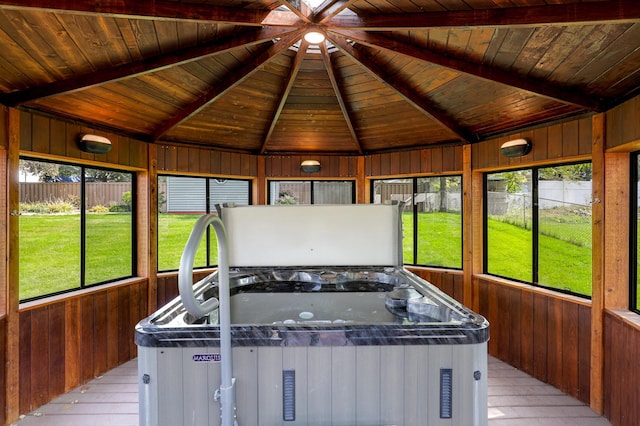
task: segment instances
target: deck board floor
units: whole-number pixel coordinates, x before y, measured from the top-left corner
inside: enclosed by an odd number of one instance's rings
[[[609,426],[610,422],[595,413],[587,406],[579,401],[564,394],[560,390],[541,382],[497,359],[489,357],[488,413],[490,426]],[[138,426],[137,360],[133,360],[83,385],[26,415],[13,424],[16,426],[108,426]]]

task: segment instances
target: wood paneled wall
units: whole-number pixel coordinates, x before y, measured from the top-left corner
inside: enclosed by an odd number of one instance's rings
[[[177,273],[164,273],[157,276],[157,288],[156,301],[158,309],[178,296],[179,296],[178,283],[178,278]],[[213,271],[210,270],[206,271],[194,271],[193,276],[193,282],[195,283],[201,280],[211,273]]]
[[[147,313],[147,288],[146,279],[131,283],[99,289],[80,295],[75,295],[56,302],[23,309],[20,313],[20,413],[26,413],[48,402],[57,396],[82,384],[135,357],[137,350],[134,340],[134,327]]]
[[[358,169],[356,156],[330,156],[326,155],[322,156],[315,155],[303,156],[296,155],[284,156],[274,156],[265,156],[265,177],[272,177],[294,178],[311,179],[334,178],[353,178],[357,177]],[[315,173],[306,173],[301,170],[301,162],[308,159],[317,160],[321,163],[321,168],[319,172]]]
[[[201,148],[192,148],[170,145],[158,145],[158,170],[164,172],[214,174],[227,176],[256,177],[260,174],[258,169],[259,157],[255,155],[231,152],[217,151]],[[307,156],[301,155],[261,156],[264,160],[264,177],[313,179],[324,178],[355,178],[358,173],[358,156],[311,155]],[[302,172],[300,166],[301,162],[307,159],[319,160],[322,168],[319,172],[310,174]]]
[[[554,293],[503,284],[490,278],[475,278],[474,283],[478,300],[478,312],[490,321],[490,330],[489,353],[540,380],[554,386],[588,404],[590,397],[591,310],[588,302],[570,297],[560,297]],[[458,301],[463,301],[463,273],[458,272],[421,268],[409,268],[415,273],[433,284]]]
[[[564,161],[569,161],[573,158],[579,159],[587,157],[591,154],[592,140],[592,124],[591,117],[587,117],[553,125],[490,140],[473,145],[472,158],[472,166],[474,170],[497,168],[514,168],[528,166],[537,162]],[[500,146],[507,141],[524,137],[532,142],[532,149],[530,153],[524,156],[515,158],[509,158],[500,154]]]
[[[461,303],[463,303],[464,295],[464,276],[462,271],[454,271],[438,269],[407,267],[407,269],[431,283],[448,295],[452,297]]]
[[[1,394],[5,394],[7,387],[6,372],[4,367],[6,364],[6,352],[5,350],[7,343],[6,335],[7,325],[6,317],[4,315],[0,315],[0,366],[3,366],[0,369],[0,389],[2,390]],[[6,407],[6,402],[7,402],[5,397],[0,397],[0,424],[7,424]]]
[[[562,297],[552,292],[528,289],[524,286],[510,286],[488,278],[479,277],[474,280],[478,295],[479,313],[489,319],[491,338],[489,342],[489,353],[540,380],[554,386],[588,404],[590,399],[591,309],[587,302],[569,296]]]
[[[9,139],[8,134],[8,119],[9,111],[5,106],[0,106],[0,147],[7,149]]]
[[[605,311],[604,320],[604,346],[605,360],[604,389],[605,393],[604,408],[605,416],[610,419],[613,425],[626,426],[635,426],[640,425],[640,325],[633,326],[630,322],[622,320],[625,315],[634,315],[627,312],[617,312]]]
[[[616,148],[630,143],[635,145],[630,149],[635,150],[640,149],[640,95],[605,113],[606,115],[606,149]]]
[[[157,145],[157,165],[158,171],[163,172],[195,173],[206,174],[215,174],[227,176],[250,177],[257,176],[257,156],[253,155],[232,152],[216,151],[210,149],[182,147],[173,145]]]
[[[365,175],[368,177],[380,177],[396,175],[403,175],[427,173],[459,173],[462,171],[463,157],[463,151],[461,146],[447,146],[434,148],[369,155],[365,157]]]
[[[162,274],[157,277],[157,288],[156,301],[158,309],[179,295],[178,285],[177,274],[171,273],[172,274],[166,273],[168,274]],[[194,282],[197,282],[195,278],[194,276]]]
[[[32,153],[37,156],[44,155],[51,156],[63,159],[92,161],[130,167],[146,169],[148,165],[148,144],[130,138],[98,131],[78,125],[22,111],[20,115],[20,150]],[[107,137],[111,141],[112,147],[111,151],[105,154],[92,154],[81,151],[78,144],[79,138],[85,134],[94,134]]]

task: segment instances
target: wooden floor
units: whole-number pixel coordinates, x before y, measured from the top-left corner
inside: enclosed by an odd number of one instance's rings
[[[608,421],[596,414],[588,407],[558,390],[535,379],[492,357],[489,357],[489,400],[488,413],[490,426],[572,426],[590,426],[611,425]],[[137,361],[133,360],[60,397],[52,402],[24,416],[13,425],[19,426],[37,425],[48,426],[138,426]]]

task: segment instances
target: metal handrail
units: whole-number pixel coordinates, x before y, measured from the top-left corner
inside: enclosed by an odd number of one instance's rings
[[[235,380],[232,376],[231,331],[230,318],[230,297],[229,274],[228,245],[226,231],[222,221],[216,214],[209,214],[201,217],[197,220],[190,235],[181,258],[178,279],[178,285],[181,298],[186,310],[197,319],[206,316],[215,309],[219,309],[221,370],[221,385],[216,394],[220,398],[221,408],[221,426],[230,426],[237,425],[235,417]],[[210,224],[214,228],[216,234],[218,249],[218,295],[219,299],[213,298],[201,302],[196,299],[193,288],[193,266],[196,253],[205,231]]]

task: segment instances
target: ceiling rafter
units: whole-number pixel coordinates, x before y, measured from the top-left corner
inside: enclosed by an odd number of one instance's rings
[[[517,88],[541,96],[592,111],[601,111],[605,108],[604,101],[542,81],[519,77],[518,75],[493,67],[461,60],[449,55],[443,55],[377,34],[360,31],[350,31],[342,30],[338,32],[344,37],[356,42],[370,47],[381,48],[444,67],[476,77]]]
[[[165,140],[253,153],[332,151],[371,153],[446,143],[471,142],[594,111],[605,111],[638,93],[640,0],[624,0],[536,1],[534,6],[490,5],[479,0],[467,9],[444,12],[417,10],[411,1],[371,0],[315,0],[273,0],[265,2],[193,0],[0,0],[0,30],[3,40],[0,104],[51,114],[146,141]],[[313,28],[325,33],[353,65],[343,67],[330,44],[285,53],[274,49],[278,39]],[[383,105],[392,89],[392,99],[412,106],[420,113],[399,124],[391,115],[362,120],[353,102]],[[188,99],[159,117],[152,98],[165,101],[173,89]],[[340,131],[333,132],[311,120],[302,119],[330,102],[332,106],[325,118]],[[182,64],[222,53],[219,63],[191,67],[188,78],[179,69]],[[317,146],[305,146],[303,141],[285,138],[291,132],[318,132]],[[364,136],[383,127],[388,128],[384,147]],[[288,114],[292,100],[304,71],[304,89],[296,99],[295,114]],[[269,97],[269,107],[256,109],[247,117],[245,108]],[[278,54],[275,65],[246,79],[273,56]],[[219,126],[206,126],[205,119],[216,121],[221,108],[226,108]],[[171,74],[174,78],[139,79],[154,72]],[[350,93],[371,90],[371,98],[351,99]],[[317,87],[305,78],[327,72]],[[460,49],[476,52],[482,59],[468,59]],[[421,135],[426,118],[434,135]],[[118,90],[117,80],[139,92]],[[126,56],[130,49],[137,49],[145,58]],[[463,92],[474,94],[472,104],[464,103]],[[255,97],[254,90],[263,90],[260,79],[269,95]],[[215,35],[218,30],[237,34],[233,37]],[[407,133],[394,132],[397,125],[407,126]],[[430,50],[425,40],[444,49]],[[234,96],[232,102],[219,101],[221,96]],[[78,76],[69,79],[68,70],[74,70]],[[458,84],[465,86],[453,91],[445,90]],[[429,76],[418,71],[428,65]],[[90,102],[100,92],[99,104]],[[390,88],[379,93],[381,85]],[[337,116],[336,102],[342,111]],[[202,123],[203,129],[191,128]]]
[[[640,3],[636,0],[611,0],[609,1],[585,2],[566,4],[555,4],[540,6],[534,6],[436,12],[394,14],[392,13],[364,16],[351,15],[334,17],[327,24],[334,28],[357,29],[371,31],[388,31],[405,29],[418,29],[442,27],[486,27],[546,25],[554,24],[561,25],[583,25],[591,23],[616,22],[633,22],[640,18]]]
[[[336,16],[345,9],[355,2],[357,0],[336,0],[332,1],[328,0],[323,3],[315,12],[313,17],[313,21],[318,24],[323,24],[330,20]]]
[[[263,50],[250,61],[242,65],[239,69],[229,72],[226,77],[216,85],[210,86],[208,90],[198,97],[198,99],[189,105],[184,106],[180,111],[164,123],[157,127],[152,136],[152,140],[155,142],[174,127],[178,125],[192,116],[222,95],[242,82],[247,78],[259,70],[261,66],[267,63],[277,55],[300,39],[304,30],[297,30],[284,36],[274,44]]]
[[[27,89],[0,95],[0,103],[9,106],[17,106],[37,99],[60,94],[67,93],[112,81],[135,77],[203,58],[226,52],[239,47],[256,45],[287,34],[293,30],[286,28],[265,27],[260,29],[254,29],[229,36],[208,45],[191,47],[145,59],[108,68],[88,74],[53,82],[38,86],[33,86]]]
[[[307,23],[311,22],[310,16],[312,12],[305,2],[300,0],[296,0],[292,1],[288,0],[278,0],[279,3],[284,6],[290,10],[300,18],[303,22]]]
[[[267,146],[286,102],[302,64],[309,43],[303,38],[299,47],[292,66],[283,89],[280,94],[277,108],[276,109],[273,114],[269,128],[264,139],[260,150],[260,154],[265,154]]]
[[[451,118],[436,108],[427,101],[420,97],[410,88],[406,85],[400,83],[388,75],[387,71],[383,69],[377,64],[357,45],[350,44],[347,38],[337,33],[330,33],[329,38],[333,44],[341,49],[346,55],[369,71],[375,78],[399,94],[405,100],[411,104],[417,109],[426,115],[440,123],[444,127],[451,131],[464,141],[469,143],[477,141],[477,138],[470,132],[463,128]]]
[[[173,20],[184,20],[207,21],[232,24],[261,26],[265,25],[288,26],[297,26],[301,24],[300,18],[294,12],[284,11],[216,6],[209,4],[199,4],[161,0],[109,1],[82,0],[66,1],[35,0],[1,0],[0,9],[23,9],[27,8],[70,13],[109,15],[116,17],[160,20],[164,19]]]
[[[355,145],[359,154],[363,154],[363,150],[357,133],[353,125],[353,121],[350,113],[344,100],[342,89],[336,77],[334,70],[333,64],[325,42],[320,45],[322,57],[338,102]]]

